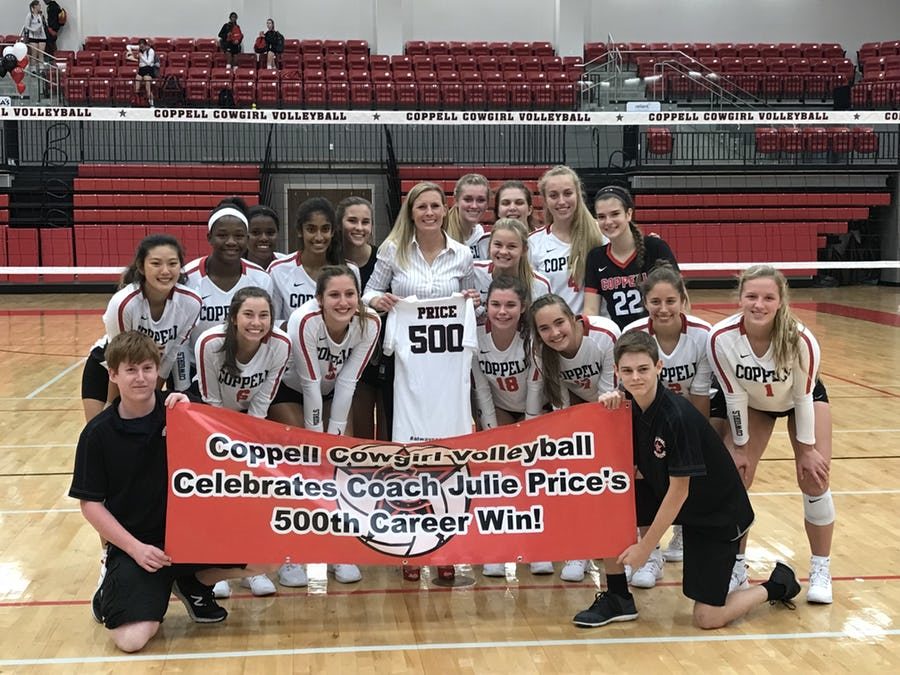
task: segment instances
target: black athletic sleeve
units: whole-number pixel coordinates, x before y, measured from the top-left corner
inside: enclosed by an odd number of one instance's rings
[[[674,408],[668,419],[668,431],[665,441],[670,447],[665,448],[669,476],[683,477],[702,476],[707,473],[703,452],[703,440],[699,431],[700,427],[698,420],[689,418],[684,411]]]
[[[108,480],[100,438],[101,434],[96,425],[89,424],[81,433],[76,450],[72,483],[69,492],[69,496],[80,500],[101,502],[105,501],[108,489]]]
[[[597,272],[602,254],[602,247],[599,246],[592,249],[587,255],[585,265],[585,271],[584,288],[585,292],[599,294],[600,284],[600,279]]]
[[[644,269],[649,270],[656,265],[657,261],[662,260],[669,261],[677,271],[679,269],[675,256],[668,244],[662,238],[654,236],[644,236],[645,254],[644,258],[645,262]]]

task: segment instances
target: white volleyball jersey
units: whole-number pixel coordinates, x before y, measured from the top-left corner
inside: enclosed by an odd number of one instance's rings
[[[176,361],[179,350],[189,339],[201,312],[201,298],[188,287],[178,284],[171,291],[159,320],[153,320],[149,303],[141,291],[139,284],[133,283],[119,290],[110,300],[103,316],[106,333],[105,337],[94,346],[104,346],[116,335],[129,330],[136,330],[152,337],[160,351],[159,376],[164,379],[169,376]],[[187,377],[185,366],[183,376]]]
[[[473,229],[472,233],[467,239],[464,244],[470,248],[474,260],[483,260],[488,258],[487,245],[490,236],[485,232],[484,228],[481,224],[477,224]]]
[[[195,361],[197,365],[197,378],[201,395],[205,403],[240,412],[245,411],[254,417],[265,418],[270,404],[276,393],[291,352],[290,342],[286,334],[275,326],[271,334],[261,342],[256,354],[246,363],[237,362],[238,373],[232,373],[224,367],[225,355],[222,350],[225,340],[225,327],[221,325],[206,330],[197,338],[195,349]]]
[[[389,313],[384,340],[384,353],[395,355],[393,441],[403,443],[436,439],[470,433],[472,429],[470,389],[472,358],[478,347],[475,314],[472,301],[459,294],[444,298],[421,300],[411,297],[399,301]]]
[[[570,399],[569,392],[573,393],[585,401],[592,402],[596,401],[600,394],[612,391],[616,385],[614,371],[614,347],[620,335],[619,327],[612,321],[603,317],[588,317],[578,316],[575,321],[581,323],[583,330],[583,338],[576,354],[571,358],[567,358],[560,354],[559,361],[560,378],[563,385],[562,391],[563,407],[567,407]]]
[[[271,277],[274,289],[273,294],[273,300],[275,307],[276,320],[285,321],[290,317],[292,312],[311,300],[315,298],[317,281],[308,274],[302,265],[302,254],[298,251],[288,256],[273,261],[268,268],[268,273]],[[358,267],[349,261],[344,263],[353,271],[359,285],[360,279]]]
[[[659,354],[663,367],[660,376],[661,381],[676,395],[686,395],[709,396],[711,377],[711,368],[707,354],[707,347],[711,325],[705,321],[696,317],[681,314],[682,328],[677,344],[671,353],[666,353],[660,345]],[[631,330],[638,330],[646,332],[655,337],[650,317],[645,317],[629,324],[622,330],[623,334]]]
[[[708,352],[708,357],[725,396],[733,436],[736,445],[745,445],[749,439],[747,416],[748,406],[761,411],[784,412],[793,409],[795,414],[796,437],[799,442],[811,445],[815,443],[813,402],[813,390],[820,365],[820,347],[812,334],[803,324],[798,324],[799,336],[797,353],[792,364],[786,368],[776,368],[772,345],[762,357],[755,356],[744,329],[742,314],[738,313],[714,325],[711,330]]]
[[[377,313],[367,308],[362,327],[358,313],[354,316],[342,341],[336,343],[327,331],[321,308],[317,300],[313,299],[291,313],[288,323],[287,330],[293,350],[292,366],[284,378],[286,384],[298,391],[302,391],[305,428],[323,432],[323,398],[334,392],[327,433],[342,434],[345,428],[357,382],[373,354],[381,326]]]
[[[228,316],[231,301],[235,293],[242,288],[252,286],[261,288],[272,295],[272,280],[261,267],[249,261],[241,260],[241,275],[232,288],[225,290],[218,287],[208,275],[207,268],[208,257],[204,256],[188,263],[183,270],[188,276],[186,285],[201,296],[203,304],[200,317],[192,339],[191,358],[193,357],[196,341],[200,334],[212,327],[221,325]]]
[[[478,290],[481,296],[481,307],[486,307],[488,289],[493,279],[494,262],[485,260],[478,260],[473,263],[475,285],[475,289]],[[536,299],[551,292],[549,279],[537,273],[533,273],[533,280],[531,286],[531,299],[532,303]]]
[[[495,345],[490,324],[478,327],[478,352],[472,368],[479,417],[485,430],[497,426],[496,408],[515,413],[525,413],[528,418],[540,415],[543,402],[542,386],[533,358],[526,361],[525,346],[521,335],[517,333],[509,346],[503,351]]]
[[[575,314],[579,314],[583,310],[584,290],[581,280],[573,280],[567,263],[571,249],[571,244],[562,241],[553,234],[549,226],[535,231],[529,235],[528,245],[530,261],[535,272],[544,276],[549,281],[551,292],[563,298]]]

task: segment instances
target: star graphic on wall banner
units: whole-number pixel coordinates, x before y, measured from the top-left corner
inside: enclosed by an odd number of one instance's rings
[[[623,119],[623,115],[620,114],[616,116],[617,121],[622,121]]]
[[[378,113],[374,113],[373,116],[373,120],[380,120],[380,114]]]
[[[119,112],[119,116],[123,118],[126,117],[127,113],[126,110],[122,109]]]

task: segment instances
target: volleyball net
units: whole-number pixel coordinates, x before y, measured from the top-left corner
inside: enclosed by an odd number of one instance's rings
[[[636,222],[667,240],[690,278],[724,278],[753,263],[770,261],[795,277],[832,276],[842,281],[874,280],[897,268],[897,171],[900,164],[900,111],[730,110],[631,112],[302,110],[174,108],[0,107],[3,160],[8,170],[0,197],[0,284],[43,284],[111,282],[132,258],[137,242],[149,233],[165,231],[180,237],[190,258],[207,253],[206,222],[210,210],[222,197],[234,195],[273,207],[281,218],[281,250],[295,250],[294,212],[305,198],[324,195],[334,203],[353,194],[372,200],[377,241],[384,238],[408,190],[421,179],[439,183],[451,202],[455,181],[466,172],[483,173],[495,188],[508,179],[522,180],[531,191],[538,223],[544,212],[536,181],[548,166],[566,163],[581,174],[586,198],[609,182],[628,186],[636,197]],[[484,219],[488,224],[496,217],[492,203]]]

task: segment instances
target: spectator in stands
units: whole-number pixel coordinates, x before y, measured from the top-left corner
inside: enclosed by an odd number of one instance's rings
[[[552,168],[543,174],[538,184],[544,202],[546,227],[531,234],[529,242],[529,254],[534,271],[548,278],[553,293],[565,299],[574,314],[582,313],[584,298],[583,282],[588,252],[606,242],[592,214],[584,202],[580,177],[569,167],[561,165]]]
[[[449,210],[447,216],[447,234],[457,241],[469,247],[472,252],[473,258],[477,260],[487,258],[487,236],[483,227],[480,222],[489,204],[490,194],[490,188],[487,180],[483,175],[471,173],[463,176],[457,181],[454,190],[454,198],[455,204]]]
[[[518,180],[506,180],[497,191],[495,198],[495,214],[497,219],[508,218],[519,220],[527,225],[529,232],[535,231],[539,226],[533,213],[532,193],[525,184]]]
[[[127,50],[126,60],[138,62],[138,69],[134,83],[134,97],[133,104],[137,104],[137,98],[140,92],[141,83],[143,82],[149,107],[154,107],[154,102],[151,87],[153,80],[158,74],[158,63],[155,51],[149,44],[148,39],[142,38],[139,41],[137,53],[133,48]]]
[[[46,24],[43,14],[43,10],[39,0],[32,0],[29,6],[29,11],[22,31],[22,35],[29,46],[30,52],[30,57],[35,63],[35,67],[42,62],[47,39]]]
[[[245,259],[256,264],[265,270],[276,259],[286,257],[288,255],[275,250],[278,243],[278,235],[280,228],[280,222],[277,213],[269,207],[264,205],[255,205],[248,210],[247,215],[249,221],[247,250]]]
[[[47,37],[45,50],[48,55],[52,55],[56,54],[58,34],[63,25],[61,21],[61,14],[62,10],[59,4],[54,0],[44,0],[46,5],[46,16],[45,29]]]
[[[243,34],[241,29],[237,22],[239,16],[233,11],[229,16],[229,21],[223,25],[218,34],[220,47],[227,57],[229,66],[234,68],[237,64],[237,54],[241,53],[242,49]]]
[[[275,30],[274,20],[270,17],[266,22],[266,32],[260,32],[256,42],[255,50],[258,54],[266,56],[266,69],[272,69],[277,68],[280,57],[284,50],[284,37],[279,31]]]
[[[604,316],[609,316],[621,329],[631,322],[649,315],[641,297],[640,284],[659,260],[668,261],[678,270],[674,254],[664,240],[657,236],[645,237],[633,221],[634,201],[628,190],[620,186],[612,185],[602,188],[596,195],[594,201],[595,214],[602,234],[608,238],[609,242],[590,251],[587,257],[584,285],[584,314],[591,316],[601,314],[601,306],[605,304]]]

